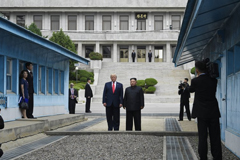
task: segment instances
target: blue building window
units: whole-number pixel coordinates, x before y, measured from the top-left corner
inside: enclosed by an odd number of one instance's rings
[[[63,71],[59,71],[59,90],[60,94],[64,94],[64,73],[63,75],[64,72]]]
[[[6,77],[7,83],[7,91],[12,91],[12,60],[8,58],[7,61],[7,79]]]
[[[59,75],[58,74],[58,70],[54,69],[53,72],[53,88],[54,94],[59,94],[58,87],[58,81]]]

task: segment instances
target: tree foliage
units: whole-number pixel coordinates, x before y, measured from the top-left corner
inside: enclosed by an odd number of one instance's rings
[[[29,26],[25,26],[25,28],[38,35],[44,38],[47,38],[49,36],[42,36],[42,32],[41,31],[37,26],[35,23],[33,23]]]
[[[49,40],[56,43],[65,48],[75,53],[76,53],[76,50],[75,45],[70,38],[70,37],[63,32],[62,29],[60,31],[54,32],[53,33]],[[71,60],[68,62],[70,63],[69,67],[70,73],[69,72],[70,76],[72,71],[73,72],[75,69],[75,68],[74,64],[78,62],[75,62],[77,61]]]

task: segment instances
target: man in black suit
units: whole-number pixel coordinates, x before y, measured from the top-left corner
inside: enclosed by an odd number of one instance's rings
[[[27,69],[28,76],[26,80],[27,80],[28,84],[28,91],[29,95],[28,108],[26,111],[27,118],[32,118],[37,119],[33,116],[34,100],[34,89],[33,80],[33,76],[32,69],[33,71],[33,66],[31,62],[27,62],[25,65]]]
[[[135,60],[136,54],[134,50],[133,49],[132,56],[132,61],[135,62]]]
[[[126,130],[128,131],[132,131],[133,124],[133,120],[134,118],[135,130],[137,131],[141,131],[141,109],[145,108],[144,107],[144,96],[143,91],[141,87],[136,86],[137,83],[136,78],[131,78],[130,81],[131,86],[127,88],[126,87],[124,98],[123,108],[127,110],[126,113]]]
[[[72,83],[70,84],[69,93],[69,114],[75,114],[75,111],[76,103],[78,103],[77,100],[78,94],[77,90],[73,88],[74,84]]]
[[[87,113],[91,113],[90,108],[91,99],[93,96],[92,90],[90,86],[91,80],[92,79],[88,79],[87,82],[87,84],[85,86],[85,95],[86,101],[85,112]]]
[[[152,58],[152,53],[150,49],[148,53],[149,62],[151,62]]]
[[[184,105],[186,110],[187,116],[189,121],[191,121],[191,117],[190,113],[189,104],[190,93],[189,91],[186,83],[182,83],[179,87],[180,87],[178,93],[180,96],[181,94],[180,103],[180,107],[179,120],[177,121],[183,121],[183,115]]]
[[[123,86],[121,83],[117,82],[116,83],[117,75],[115,74],[110,75],[111,81],[106,83],[104,87],[102,103],[106,108],[106,115],[108,126],[108,131],[112,131],[114,128],[114,131],[118,131],[119,130],[120,122],[120,108],[122,107],[123,101]]]
[[[197,74],[197,78],[192,79],[190,88],[189,89],[190,92],[195,92],[194,102],[192,112],[192,116],[193,118],[197,118],[198,132],[199,142],[198,150],[199,154],[201,160],[207,160],[208,146],[207,139],[209,134],[211,146],[211,152],[214,160],[222,160],[221,140],[220,133],[220,122],[219,124],[220,113],[217,100],[215,96],[216,95],[217,79],[213,78],[212,78],[208,75],[206,75],[206,65],[203,61],[199,61],[195,63],[196,72]]]

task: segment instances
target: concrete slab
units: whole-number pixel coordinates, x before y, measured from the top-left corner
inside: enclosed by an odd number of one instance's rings
[[[197,126],[197,122],[196,124],[195,120],[189,121],[186,119],[182,120],[184,121],[178,121],[179,124],[182,130],[182,131],[197,132],[198,132]]]

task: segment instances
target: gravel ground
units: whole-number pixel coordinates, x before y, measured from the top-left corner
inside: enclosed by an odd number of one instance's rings
[[[222,150],[223,160],[238,160],[240,159],[236,156],[228,149],[222,144]],[[198,151],[198,137],[194,136],[195,137],[188,137],[190,143],[198,158],[199,160]],[[208,158],[211,159],[212,159],[212,157],[210,149],[210,144],[209,142],[208,151]]]
[[[155,159],[159,160],[163,158],[163,137],[153,136],[131,135],[84,135],[80,136],[71,136],[43,148],[30,153],[17,159],[18,160],[36,160],[43,159],[50,160],[59,159],[57,160],[63,159],[74,160],[79,159],[110,160],[128,159],[141,160],[151,160]]]

